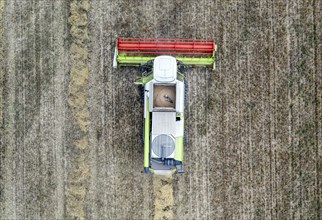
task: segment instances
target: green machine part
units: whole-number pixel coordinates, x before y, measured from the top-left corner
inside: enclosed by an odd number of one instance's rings
[[[149,150],[150,140],[150,119],[149,104],[149,100],[146,96],[146,107],[145,105],[146,116],[144,120],[144,169],[149,168],[149,162],[150,154]]]
[[[183,161],[184,146],[184,137],[182,136],[178,136],[177,138],[176,136],[175,146],[175,150],[174,159],[178,161]],[[184,128],[184,114],[182,113],[177,113],[177,117],[178,115],[181,119],[183,124],[182,123],[182,128]]]
[[[146,62],[155,58],[155,56],[137,56],[122,54],[118,54],[116,60],[119,66],[138,66]],[[174,56],[177,60],[182,62],[186,65],[199,66],[213,66],[214,62],[214,57],[190,57],[178,56]]]

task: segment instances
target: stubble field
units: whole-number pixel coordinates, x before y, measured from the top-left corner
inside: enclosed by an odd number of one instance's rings
[[[281,0],[210,1],[158,0],[147,1],[63,0],[29,0],[0,0],[0,128],[0,219],[158,219],[162,218],[187,219],[322,219],[322,213],[322,47],[321,2],[314,0],[285,1]],[[112,69],[112,63],[116,36],[133,37],[215,38],[218,48],[216,71],[200,68],[190,69],[186,75],[187,87],[187,104],[185,121],[187,138],[185,149],[185,174],[162,178],[143,174],[143,147],[140,140],[143,123],[143,112],[139,93],[133,82],[140,74],[137,68]]]

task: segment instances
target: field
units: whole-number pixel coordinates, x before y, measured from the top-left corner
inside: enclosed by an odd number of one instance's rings
[[[315,0],[237,0],[233,1],[135,0],[106,1],[102,0],[0,0],[0,219],[204,219],[322,219],[322,211],[322,2]],[[160,37],[205,38],[215,39],[218,49],[215,71],[201,68],[190,69],[186,74],[187,88],[187,104],[185,121],[187,138],[185,149],[185,174],[168,177],[157,177],[143,173],[143,148],[140,137],[143,127],[143,111],[138,88],[133,83],[140,73],[136,68],[112,69],[112,63],[116,36],[133,37]]]

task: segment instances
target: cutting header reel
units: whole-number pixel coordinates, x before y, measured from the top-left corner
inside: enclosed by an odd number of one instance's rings
[[[116,45],[113,63],[113,67],[124,66],[139,66],[153,59],[157,56],[164,55],[169,55],[175,57],[177,61],[179,61],[188,66],[195,66],[210,67],[215,70],[215,56],[216,46],[214,40],[199,40],[193,39],[171,38],[124,38],[118,37],[116,40]]]

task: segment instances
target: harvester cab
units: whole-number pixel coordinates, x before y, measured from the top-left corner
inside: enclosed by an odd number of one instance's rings
[[[143,134],[144,146],[144,171],[147,173],[153,173],[163,175],[174,173],[174,172],[183,173],[184,135],[184,108],[185,90],[184,71],[186,67],[190,66],[215,67],[214,57],[215,57],[216,46],[213,40],[168,39],[134,38],[117,38],[116,46],[113,63],[113,67],[128,66],[139,66],[143,75],[136,80],[135,84],[140,85],[144,88],[144,130]]]

